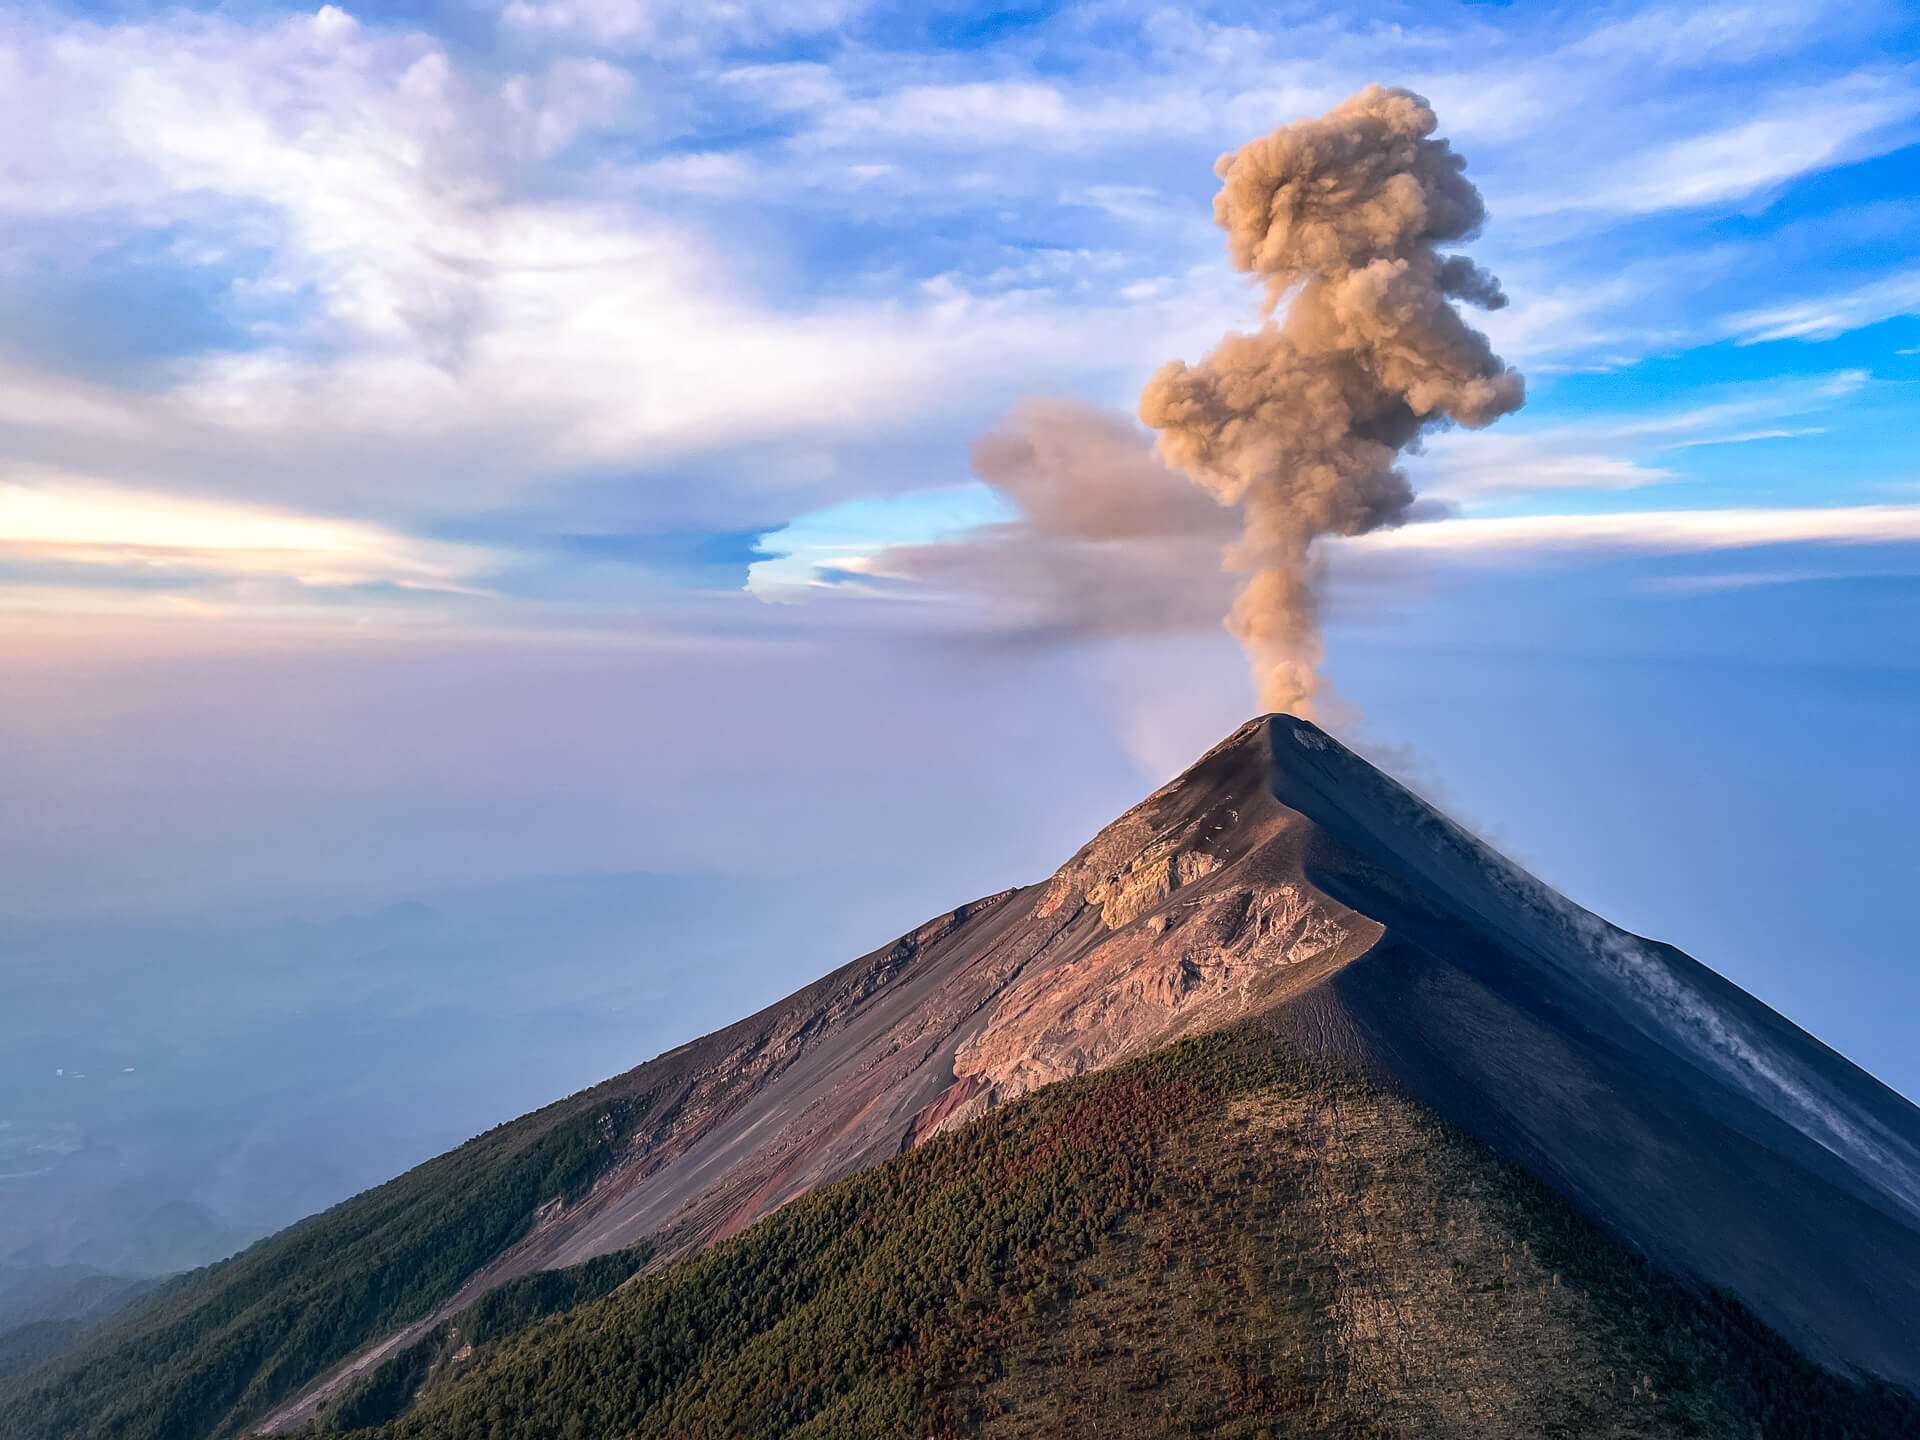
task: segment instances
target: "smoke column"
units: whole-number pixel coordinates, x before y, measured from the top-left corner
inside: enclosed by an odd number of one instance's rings
[[[1146,386],[1138,408],[1166,462],[1243,512],[1243,534],[1228,550],[1228,568],[1250,574],[1226,622],[1249,652],[1264,707],[1311,715],[1322,651],[1312,576],[1312,546],[1320,536],[1360,534],[1404,520],[1414,495],[1396,461],[1431,428],[1450,422],[1478,428],[1521,407],[1525,384],[1461,317],[1456,299],[1492,310],[1506,303],[1497,281],[1462,255],[1443,256],[1437,247],[1472,237],[1484,219],[1484,207],[1425,100],[1409,91],[1374,85],[1318,117],[1283,126],[1219,159],[1215,216],[1236,267],[1264,282],[1266,323],[1254,334],[1230,334],[1197,366],[1171,361]]]

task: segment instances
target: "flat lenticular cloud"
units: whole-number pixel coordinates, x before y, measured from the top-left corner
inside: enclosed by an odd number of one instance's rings
[[[1215,212],[1235,267],[1263,282],[1270,322],[1255,334],[1231,334],[1197,366],[1173,361],[1154,376],[1141,397],[1140,417],[1159,432],[1159,455],[1243,514],[1244,531],[1227,555],[1230,568],[1250,573],[1227,622],[1249,653],[1263,707],[1311,715],[1322,655],[1311,550],[1322,536],[1358,535],[1406,520],[1415,495],[1397,460],[1430,429],[1450,422],[1478,428],[1521,407],[1524,383],[1461,318],[1455,300],[1495,309],[1506,303],[1496,280],[1462,255],[1441,255],[1439,246],[1475,235],[1486,212],[1426,102],[1410,92],[1375,85],[1319,117],[1282,126],[1219,160]]]
[[[306,587],[382,584],[426,590],[467,591],[491,557],[478,547],[424,541],[365,522],[302,514],[255,505],[136,491],[83,477],[18,470],[0,477],[0,559],[53,561],[100,570],[133,569],[146,573],[181,571],[223,576],[284,576]]]

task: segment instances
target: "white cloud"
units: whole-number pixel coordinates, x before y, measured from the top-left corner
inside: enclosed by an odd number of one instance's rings
[[[1176,138],[1228,144],[1268,129],[1284,120],[1322,108],[1341,97],[1336,88],[1275,87],[1269,82],[1252,89],[1237,89],[1183,75],[1157,78],[1144,87],[1029,80],[927,82],[888,87],[874,97],[831,104],[820,111],[816,128],[803,137],[802,148],[811,152],[865,144],[895,148],[912,143],[934,151],[975,151],[1012,147],[1008,159],[1036,148],[1064,152],[1083,152],[1136,139],[1163,143]]]
[[[1501,356],[1518,365],[1550,369],[1564,368],[1568,357],[1588,357],[1611,350],[1635,353],[1664,339],[1679,340],[1674,316],[1647,302],[1674,279],[1669,270],[1658,267],[1621,268],[1602,276],[1573,279],[1542,273],[1539,266],[1524,266],[1501,277],[1511,302],[1505,309],[1474,317],[1475,326],[1489,335]]]
[[[1446,432],[1431,439],[1425,455],[1408,464],[1422,494],[1439,500],[1464,501],[1503,495],[1537,494],[1558,490],[1622,490],[1674,479],[1674,471],[1600,449],[1606,438],[1577,427],[1537,432]]]
[[[1855,73],[1813,89],[1765,93],[1733,124],[1722,123],[1722,108],[1708,112],[1706,126],[1674,139],[1657,131],[1616,144],[1584,175],[1579,166],[1549,182],[1553,186],[1503,198],[1499,211],[1510,216],[1548,215],[1569,210],[1642,214],[1726,204],[1769,190],[1797,177],[1892,146],[1920,110],[1920,91],[1909,71]]]
[[[38,373],[26,366],[0,363],[0,424],[15,427],[57,428],[94,435],[123,436],[136,433],[141,423],[137,405],[108,387],[84,384],[66,376],[52,376]]]
[[[1655,7],[1601,26],[1569,47],[1568,54],[1696,68],[1707,62],[1743,62],[1796,49],[1808,32],[1830,22],[1831,4],[1787,3]]]
[[[867,8],[868,0],[511,0],[500,10],[500,22],[504,29],[524,35],[678,59],[703,53],[730,44],[762,44],[782,36],[822,33],[844,24]]]
[[[208,221],[207,211],[266,245],[271,261],[256,290],[312,304],[303,326],[281,344],[176,363],[172,388],[136,401],[23,375],[0,394],[70,393],[54,407],[23,399],[25,423],[78,437],[104,411],[123,429],[203,456],[196,481],[303,506],[323,491],[327,505],[405,515],[502,503],[573,467],[655,469],[677,456],[733,450],[769,440],[896,431],[952,406],[955,394],[1103,368],[1165,327],[1166,308],[1106,300],[1065,319],[1050,295],[1026,286],[998,296],[977,295],[959,279],[874,299],[787,301],[756,294],[750,265],[703,234],[619,199],[525,198],[511,182],[520,157],[550,155],[630,101],[623,74],[598,61],[567,61],[498,86],[468,78],[428,40],[373,33],[334,10],[256,30],[204,19],[145,27],[77,27],[52,40],[16,27],[0,56],[33,84],[8,93],[18,124],[0,127],[0,209],[16,215],[81,215],[110,230]],[[41,134],[67,137],[81,154],[41,154]],[[741,478],[743,489],[777,482],[764,473]]]
[[[1728,572],[1711,572],[1694,575],[1657,576],[1641,581],[1639,587],[1649,592],[1688,595],[1713,594],[1775,586],[1821,581],[1856,579],[1876,572],[1863,570],[1803,569],[1780,569]]]
[[[1815,412],[1859,389],[1869,379],[1865,372],[1850,370],[1780,382],[1755,383],[1708,394],[1695,406],[1529,429],[1497,428],[1486,431],[1447,430],[1430,439],[1426,452],[1408,465],[1422,493],[1437,499],[1470,503],[1500,496],[1538,495],[1555,491],[1632,489],[1678,478],[1678,471],[1647,458],[1672,451],[1821,434],[1822,427],[1785,424],[1785,420]]]
[[[1647,11],[1560,50],[1493,24],[1469,69],[1441,26],[1387,32],[1329,19],[1291,34],[1291,54],[1270,34],[1163,15],[1145,28],[1150,53],[1063,49],[1074,62],[1039,72],[1020,51],[883,53],[850,40],[826,58],[730,64],[742,48],[847,24],[855,0],[704,6],[634,0],[515,0],[491,57],[355,20],[340,9],[249,24],[189,14],[111,27],[21,14],[0,23],[0,218],[84,227],[103,244],[160,232],[231,280],[226,297],[256,344],[171,360],[137,391],[39,372],[17,352],[0,369],[7,455],[146,491],[165,484],[289,512],[358,515],[388,531],[495,507],[535,504],[581,481],[628,475],[623,511],[733,525],[948,476],[836,469],[835,455],[938,431],[961,472],[959,432],[1023,389],[1088,393],[1124,405],[1160,360],[1199,353],[1248,310],[1207,218],[1204,168],[1217,148],[1324,105],[1391,60],[1440,99],[1495,201],[1495,240],[1530,194],[1556,222],[1569,208],[1718,203],[1876,143],[1915,105],[1907,72],[1884,69],[1790,89],[1770,80],[1734,127],[1718,80],[1681,93],[1629,81],[1631,66],[1699,53],[1723,65],[1779,50],[1800,22],[1787,10]],[[1675,298],[1740,255],[1573,254],[1567,230],[1503,263],[1516,304],[1484,320],[1504,354],[1528,369],[1622,360],[1714,328]],[[1659,450],[1810,430],[1761,415],[1657,433],[1591,425],[1438,439],[1418,473],[1442,497],[1626,488],[1668,479]],[[820,280],[789,254],[789,230],[817,246],[827,236],[869,225],[875,252]],[[1742,335],[1828,322],[1758,313]],[[933,229],[958,215],[964,260]],[[1550,165],[1549,185],[1526,191],[1526,167]]]
[[[1368,553],[1416,553],[1500,556],[1588,550],[1621,550],[1637,552],[1690,552],[1805,543],[1860,544],[1920,542],[1920,504],[1813,508],[1741,508],[1450,519],[1410,525],[1336,543],[1339,548]]]
[[[817,61],[790,61],[740,66],[725,70],[716,76],[716,83],[736,98],[768,111],[790,112],[820,109],[841,102],[845,93],[842,81],[831,66]]]
[[[15,471],[0,477],[0,556],[12,561],[55,561],[73,565],[201,575],[282,577],[312,588],[386,583],[408,589],[466,590],[493,559],[477,547],[428,542],[362,522],[218,500],[141,492],[87,477]]]
[[[636,84],[629,73],[597,58],[559,58],[538,75],[515,74],[502,85],[502,96],[517,116],[530,153],[538,159],[549,159],[591,131],[606,129],[631,118]]]
[[[1889,318],[1920,313],[1920,270],[1908,270],[1868,282],[1856,288],[1811,299],[1749,311],[1732,318],[1727,331],[1746,343],[1786,339],[1824,340]]]

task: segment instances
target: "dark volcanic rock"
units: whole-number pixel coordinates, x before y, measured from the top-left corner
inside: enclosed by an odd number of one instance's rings
[[[1269,723],[1274,794],[1317,828],[1304,865],[1314,888],[1383,924],[1381,941],[1280,1017],[1350,1052],[1552,1184],[1595,1219],[1668,1269],[1732,1293],[1817,1360],[1920,1385],[1920,1109],[1678,949],[1624,933],[1541,885],[1312,727],[1281,717]]]

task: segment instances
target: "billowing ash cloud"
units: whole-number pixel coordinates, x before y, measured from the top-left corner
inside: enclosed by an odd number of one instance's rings
[[[1325,535],[1354,536],[1408,519],[1414,493],[1396,462],[1434,426],[1482,426],[1521,406],[1524,382],[1460,316],[1457,300],[1493,309],[1506,303],[1495,278],[1441,246],[1470,237],[1485,217],[1482,203],[1424,101],[1409,91],[1372,86],[1320,117],[1283,126],[1221,158],[1215,211],[1235,266],[1264,283],[1266,323],[1254,334],[1229,334],[1200,364],[1168,363],[1144,389],[1139,416],[1159,434],[1152,440],[1132,418],[1071,402],[1026,400],[974,446],[974,472],[1020,507],[1021,518],[948,543],[887,548],[856,568],[983,599],[996,624],[1025,636],[1057,638],[1202,630],[1226,619],[1251,655],[1263,705],[1310,716],[1322,691],[1313,545]]]
[[[1163,459],[1242,512],[1244,529],[1228,552],[1228,568],[1250,575],[1227,620],[1250,654],[1265,707],[1310,714],[1321,651],[1310,565],[1312,543],[1321,536],[1362,534],[1405,519],[1414,494],[1395,462],[1428,429],[1447,422],[1482,427],[1523,404],[1523,381],[1462,318],[1453,301],[1494,308],[1506,303],[1495,280],[1463,256],[1443,256],[1438,247],[1470,237],[1484,220],[1484,206],[1424,100],[1405,90],[1371,86],[1320,117],[1283,126],[1221,158],[1215,212],[1235,266],[1264,282],[1268,322],[1254,334],[1231,334],[1198,365],[1170,362],[1147,384],[1139,405]]]
[[[1029,398],[973,444],[974,473],[1020,507],[1020,520],[984,528],[957,542],[889,547],[857,567],[872,576],[907,580],[985,599],[997,623],[1023,635],[1063,638],[1191,631],[1214,625],[1233,592],[1232,580],[1220,571],[1219,554],[1240,528],[1233,515],[1160,461],[1132,418],[1074,401]]]

